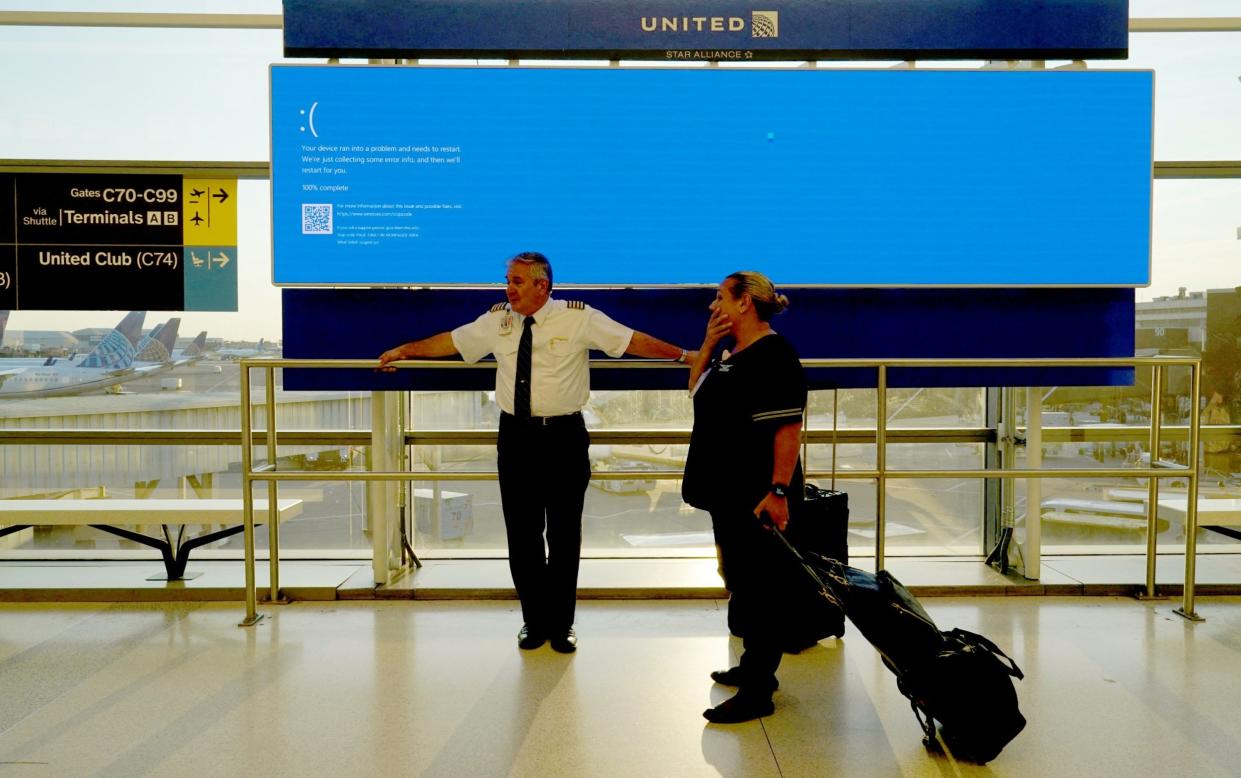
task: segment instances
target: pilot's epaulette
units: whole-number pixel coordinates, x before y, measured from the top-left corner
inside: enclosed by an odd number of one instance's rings
[[[489,312],[497,312],[505,310],[508,306],[508,303],[502,303],[504,302],[493,305],[489,310]]]
[[[586,306],[584,302],[575,300],[566,301],[567,308],[571,309],[580,310],[584,310]]]

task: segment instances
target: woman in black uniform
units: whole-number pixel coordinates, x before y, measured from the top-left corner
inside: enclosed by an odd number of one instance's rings
[[[695,419],[683,483],[684,500],[711,514],[725,587],[730,591],[729,623],[744,640],[740,666],[710,673],[713,681],[738,688],[738,694],[703,714],[710,722],[737,723],[773,713],[772,695],[778,685],[775,675],[782,655],[779,627],[787,618],[784,593],[792,580],[791,562],[761,515],[783,531],[803,492],[799,450],[801,425],[807,397],[806,379],[794,347],[770,327],[770,319],[789,305],[786,297],[776,292],[770,280],[758,272],[743,271],[730,275],[719,285],[702,345],[691,368],[690,387],[694,402]],[[713,360],[712,355],[725,336],[734,339],[732,349]]]

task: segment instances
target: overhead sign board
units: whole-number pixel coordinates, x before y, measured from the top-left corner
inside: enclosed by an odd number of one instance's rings
[[[888,286],[1140,286],[1149,284],[1153,74],[1148,71],[980,71],[272,66],[273,280],[280,285],[489,284],[502,279],[504,259],[522,250],[542,250],[557,264],[557,282],[590,285],[715,285],[723,274],[743,266],[763,270],[783,285]]]
[[[782,0],[714,0],[710,3],[643,0],[373,0],[285,0],[283,15],[286,57],[494,57],[511,58],[711,60],[870,59],[1121,59],[1128,56],[1128,0],[1074,0],[1060,3],[1043,0]]]
[[[235,179],[193,179],[175,175],[144,175],[53,173],[0,174],[0,310],[115,310],[119,309],[237,311],[237,216]]]

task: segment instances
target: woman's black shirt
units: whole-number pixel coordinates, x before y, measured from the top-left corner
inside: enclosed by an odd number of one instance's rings
[[[683,499],[693,506],[709,511],[751,511],[763,499],[772,484],[775,433],[783,426],[801,420],[807,400],[806,378],[798,357],[789,340],[773,332],[726,359],[713,361],[693,396],[695,417],[683,483]],[[799,461],[790,484],[790,498],[795,499],[802,493],[801,467]]]

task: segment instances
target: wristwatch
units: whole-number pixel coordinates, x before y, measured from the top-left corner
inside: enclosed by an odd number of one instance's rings
[[[781,498],[787,498],[788,488],[788,484],[778,483],[773,483],[770,487],[770,493]]]

